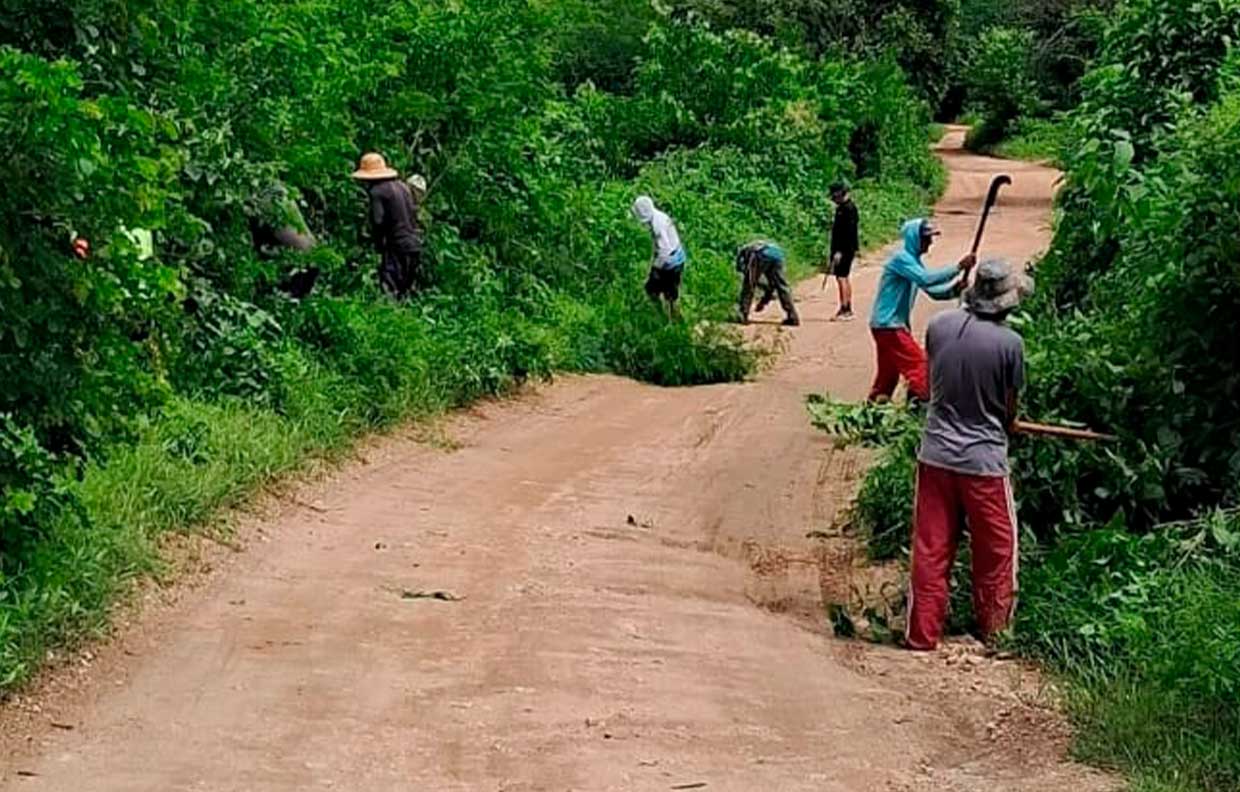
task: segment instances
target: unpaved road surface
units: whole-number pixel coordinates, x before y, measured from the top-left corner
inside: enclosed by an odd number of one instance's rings
[[[1063,760],[1064,733],[1027,671],[1014,664],[981,660],[956,647],[928,657],[837,641],[825,631],[808,531],[826,528],[851,493],[863,461],[808,426],[802,398],[812,390],[857,399],[868,389],[872,350],[865,322],[829,324],[835,298],[815,280],[799,290],[805,325],[791,332],[765,325],[753,331],[788,344],[775,367],[752,383],[669,391],[611,377],[567,378],[513,400],[485,404],[448,421],[449,447],[395,437],[376,443],[365,460],[298,495],[298,504],[241,532],[248,547],[170,606],[150,612],[94,657],[81,682],[56,685],[7,709],[0,789],[71,792],[517,790],[1047,790],[1109,789],[1108,780]],[[950,261],[967,249],[989,178],[1001,168],[1015,177],[988,232],[985,250],[1026,260],[1047,243],[1052,170],[964,155],[956,129],[943,145],[952,183],[937,213],[945,233],[931,261]],[[877,271],[871,267],[856,274],[859,313],[867,314]],[[444,591],[449,600],[414,596]]]

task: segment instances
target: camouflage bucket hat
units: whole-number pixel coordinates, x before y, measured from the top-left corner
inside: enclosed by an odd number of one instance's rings
[[[1022,300],[1033,293],[1034,287],[1032,279],[1023,273],[1018,271],[1007,261],[999,259],[990,259],[979,264],[972,284],[964,293],[964,304],[975,313],[992,315],[1005,313],[1017,307]]]

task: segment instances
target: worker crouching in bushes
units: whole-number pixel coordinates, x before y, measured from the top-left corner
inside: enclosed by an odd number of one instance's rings
[[[766,240],[755,240],[741,247],[736,255],[736,268],[743,278],[738,307],[739,319],[742,324],[748,323],[751,303],[756,289],[762,288],[763,294],[755,310],[761,312],[777,296],[785,314],[784,326],[798,326],[800,322],[785,271],[786,256],[781,246]]]

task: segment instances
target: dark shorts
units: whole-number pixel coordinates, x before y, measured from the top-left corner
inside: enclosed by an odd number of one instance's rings
[[[653,299],[664,298],[671,302],[678,300],[683,268],[670,269],[658,268],[652,268],[645,284],[645,291]]]
[[[838,265],[833,267],[831,274],[837,277],[846,278],[850,276],[855,257],[855,253],[845,253],[841,255]]]

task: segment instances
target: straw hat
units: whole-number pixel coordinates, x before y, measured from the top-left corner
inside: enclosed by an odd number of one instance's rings
[[[352,173],[352,177],[358,180],[371,181],[395,178],[399,175],[397,171],[388,166],[383,156],[377,153],[371,152],[363,155],[360,161],[358,169]]]

